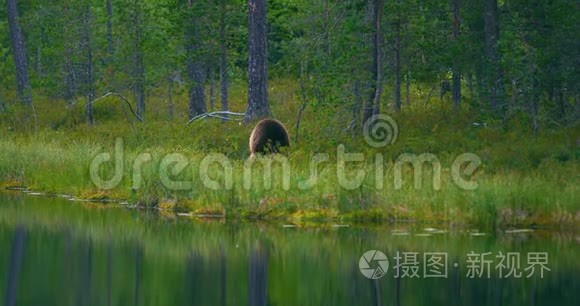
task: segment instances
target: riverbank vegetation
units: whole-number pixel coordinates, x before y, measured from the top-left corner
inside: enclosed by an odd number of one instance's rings
[[[562,0],[530,4],[525,1],[372,1],[219,1],[58,1],[48,7],[43,1],[8,1],[0,8],[0,33],[0,58],[14,58],[0,63],[0,185],[5,189],[23,189],[98,201],[113,200],[174,212],[251,219],[442,222],[460,226],[475,223],[489,226],[580,225],[578,159],[580,152],[577,49],[578,11],[572,1]],[[285,154],[289,165],[288,186],[282,183],[283,166],[274,165],[271,188],[266,187],[259,164],[248,182],[243,176],[248,154],[248,137],[257,119],[272,116],[287,125],[292,144]],[[466,189],[458,184],[454,163],[464,152],[477,159],[477,167],[460,177],[478,186]],[[344,166],[348,180],[363,172],[363,181],[347,188],[338,173],[344,167],[338,162],[341,152],[359,153],[362,160]],[[203,162],[209,155],[227,160],[232,169],[231,187],[226,186],[228,174],[214,163],[205,170]],[[401,158],[416,157],[429,153],[430,161],[421,167],[408,163],[399,168]],[[366,125],[390,141],[381,146],[368,142]],[[120,175],[119,183],[107,187],[95,181],[95,174],[105,179]],[[302,188],[314,169],[319,173],[317,183],[308,188]],[[328,160],[313,168],[314,155],[328,153]],[[183,170],[165,163],[168,156],[182,160]],[[111,160],[90,171],[94,161],[108,159],[101,153],[111,153]],[[375,124],[380,115],[390,117],[388,129]],[[213,111],[239,113],[218,113],[219,118],[193,119]],[[122,161],[122,170],[115,170],[117,155]],[[208,178],[217,182],[217,188],[207,187]],[[123,154],[114,153],[119,138]],[[168,186],[179,179],[183,184]]]
[[[10,130],[10,125],[3,124],[4,136],[0,141],[0,172],[4,188],[22,186],[51,194],[69,194],[79,198],[98,200],[111,199],[184,213],[263,219],[381,221],[409,220],[431,222],[447,222],[456,224],[483,223],[490,225],[515,225],[578,224],[578,148],[575,142],[578,133],[573,129],[546,130],[535,136],[525,128],[506,130],[500,122],[474,125],[468,112],[458,117],[450,110],[428,111],[441,105],[417,107],[394,115],[400,131],[396,141],[384,147],[373,148],[359,137],[336,132],[340,127],[332,115],[324,116],[318,111],[304,111],[298,139],[286,153],[290,167],[290,189],[282,185],[282,169],[274,163],[271,189],[264,188],[263,167],[253,167],[252,185],[249,189],[244,186],[243,167],[249,155],[247,141],[253,125],[231,121],[223,122],[218,119],[208,119],[185,125],[186,119],[169,121],[153,117],[143,123],[127,121],[122,112],[123,107],[112,97],[96,106],[95,115],[97,120],[94,126],[78,125],[50,128],[50,122],[71,120],[74,114],[53,111],[54,105],[39,103],[42,116],[41,132],[28,134]],[[442,168],[440,190],[434,190],[432,165],[425,163],[422,184],[417,190],[413,183],[416,170],[409,164],[402,168],[403,185],[400,189],[395,188],[394,166],[400,155],[430,153],[436,156]],[[113,156],[111,161],[100,166],[111,171],[102,174],[104,179],[112,178],[115,156],[115,144],[118,137],[123,140],[123,178],[118,186],[109,190],[99,189],[90,176],[90,165],[98,154],[108,152]],[[469,152],[481,157],[481,165],[470,179],[479,185],[476,190],[463,190],[453,182],[450,168],[458,154]],[[346,153],[363,153],[364,161],[347,163],[347,178],[354,179],[356,170],[365,170],[365,180],[359,188],[348,190],[340,186],[336,170],[337,147],[342,144]],[[224,170],[216,165],[208,167],[208,175],[217,181],[220,187],[216,190],[207,187],[199,175],[201,161],[213,153],[224,154],[233,167],[233,184],[230,190],[225,188]],[[187,190],[173,190],[161,181],[162,159],[174,153],[182,154],[189,164],[177,175],[169,175],[171,180],[189,182]],[[278,118],[293,118],[300,103],[293,93],[293,84],[282,81],[273,85],[280,100],[273,109]],[[318,165],[318,181],[312,188],[302,189],[298,185],[310,177],[312,158],[315,153],[329,153],[329,161]],[[151,153],[151,161],[144,163],[141,171],[142,183],[135,189],[134,166],[138,154]],[[377,153],[383,158],[383,187],[379,189],[375,177]],[[293,138],[296,134],[293,119],[286,122]],[[232,110],[243,109],[243,102],[232,103]]]

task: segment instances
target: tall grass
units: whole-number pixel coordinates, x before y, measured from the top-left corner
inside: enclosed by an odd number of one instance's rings
[[[260,167],[255,167],[251,189],[244,188],[243,167],[249,155],[247,141],[253,126],[232,121],[204,120],[185,125],[186,96],[179,96],[175,98],[177,118],[168,119],[163,98],[151,98],[145,123],[137,123],[124,115],[122,105],[111,98],[96,105],[96,126],[90,127],[83,123],[81,105],[72,106],[64,113],[59,111],[61,101],[38,101],[41,129],[37,134],[29,134],[19,126],[14,113],[2,114],[0,146],[0,181],[5,185],[24,185],[31,189],[55,193],[66,193],[81,197],[126,199],[133,203],[180,210],[264,218],[322,219],[337,218],[369,220],[406,219],[436,222],[443,221],[458,223],[484,223],[489,225],[554,223],[577,224],[579,216],[578,163],[579,151],[575,140],[580,136],[575,129],[542,130],[535,138],[525,127],[508,130],[491,122],[484,127],[473,125],[473,114],[465,110],[458,116],[439,106],[415,106],[399,114],[391,114],[398,124],[400,132],[395,144],[380,148],[372,148],[360,137],[344,130],[350,115],[333,106],[309,105],[303,114],[299,143],[293,143],[287,154],[291,170],[290,189],[284,189],[280,181],[281,168],[275,165],[272,189],[264,189]],[[412,167],[403,167],[404,182],[401,189],[394,189],[394,162],[404,153],[433,153],[442,164],[441,190],[433,190],[431,183],[432,172],[426,167],[422,188],[413,188]],[[113,152],[117,137],[124,140],[124,169],[122,182],[113,190],[101,190],[92,182],[89,172],[91,161],[101,152]],[[225,154],[233,168],[233,189],[208,189],[199,176],[199,165],[206,156],[215,153]],[[291,82],[279,81],[271,86],[277,90],[271,93],[273,114],[288,126],[291,136],[295,136],[294,125],[300,101],[294,93],[297,87]],[[473,177],[479,185],[475,191],[462,190],[454,184],[449,170],[456,156],[467,151],[481,157],[482,164]],[[352,163],[346,168],[351,178],[357,170],[364,170],[366,174],[362,187],[350,190],[340,187],[336,173],[337,145],[344,145],[346,152],[363,153],[365,162]],[[170,177],[175,180],[187,180],[192,186],[187,190],[173,190],[164,185],[160,177],[160,161],[170,153],[181,153],[190,164],[180,175]],[[297,187],[309,177],[312,156],[317,153],[328,153],[331,160],[318,166],[319,180],[314,187],[304,190]],[[151,153],[152,160],[142,165],[142,185],[133,189],[133,164],[141,153]],[[235,111],[244,111],[245,92],[242,86],[233,85],[231,107]],[[374,157],[380,153],[384,160],[383,188],[377,188]],[[223,170],[213,164],[208,174],[223,185]],[[113,166],[111,162],[101,171],[104,177],[111,174]]]

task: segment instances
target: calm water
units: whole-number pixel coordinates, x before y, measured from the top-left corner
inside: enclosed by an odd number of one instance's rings
[[[580,234],[542,231],[511,233],[481,231],[484,235],[468,231],[439,231],[419,225],[386,225],[367,227],[354,226],[298,227],[285,227],[281,224],[271,224],[193,220],[122,208],[74,203],[69,201],[17,195],[0,194],[0,304],[5,305],[313,305],[577,305],[580,288]],[[385,253],[390,265],[385,276],[377,280],[366,279],[359,270],[359,259],[367,250],[378,250]],[[499,253],[519,252],[521,277],[498,278]],[[431,252],[444,253],[447,258],[446,277],[426,278],[424,266]],[[491,252],[484,260],[491,259],[489,280],[485,268],[481,277],[469,278],[469,255],[472,251],[476,254]],[[548,269],[540,279],[539,267],[530,278],[526,278],[527,255],[534,252],[548,253]],[[408,272],[406,277],[396,278],[394,268],[398,251],[401,258],[399,273]],[[416,270],[419,277],[409,278]],[[379,267],[375,260],[370,269]]]

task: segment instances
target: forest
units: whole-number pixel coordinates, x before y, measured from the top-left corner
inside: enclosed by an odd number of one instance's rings
[[[143,305],[377,305],[577,305],[580,288],[580,100],[580,0],[6,0],[0,2],[0,305]]]
[[[484,223],[573,223],[578,221],[579,89],[580,12],[577,1],[483,0],[420,1],[416,0],[245,0],[116,0],[96,1],[84,0],[26,1],[8,0],[0,8],[0,183],[6,188],[22,188],[95,200],[117,200],[179,211],[271,218],[319,219],[342,218],[373,220],[416,218],[427,220],[461,220]],[[292,187],[287,191],[274,181],[273,188],[244,190],[237,175],[231,191],[206,190],[192,173],[206,153],[217,152],[233,160],[234,173],[238,173],[249,154],[247,142],[254,121],[271,116],[286,124],[292,141],[288,154],[293,169],[292,186],[308,174],[309,157],[316,152],[336,154],[338,145],[350,151],[385,154],[386,188],[375,190],[374,161],[366,160],[360,164],[366,170],[365,185],[353,191],[336,187],[336,177],[324,177],[316,187],[305,192]],[[434,153],[446,168],[457,154],[471,152],[481,159],[482,168],[475,173],[480,187],[474,191],[459,190],[444,178],[442,190],[412,188],[411,180],[406,180],[402,190],[394,190],[391,181],[398,155]],[[155,166],[144,166],[143,182],[138,189],[129,178],[133,161],[141,152],[150,152],[156,166],[169,151],[185,154],[193,170],[175,175],[193,182],[189,190],[166,190],[159,181]],[[113,150],[117,137],[124,140],[127,177],[115,188],[105,190],[94,185],[88,174],[92,159],[100,152]],[[363,138],[364,123],[378,114],[388,114],[399,126],[397,142],[385,148],[368,147]]]

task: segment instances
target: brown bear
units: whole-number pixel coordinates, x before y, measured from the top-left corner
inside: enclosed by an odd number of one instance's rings
[[[285,126],[280,122],[274,119],[263,119],[256,125],[251,134],[249,142],[250,151],[252,156],[258,154],[279,153],[281,147],[288,147],[290,143],[288,132]]]

